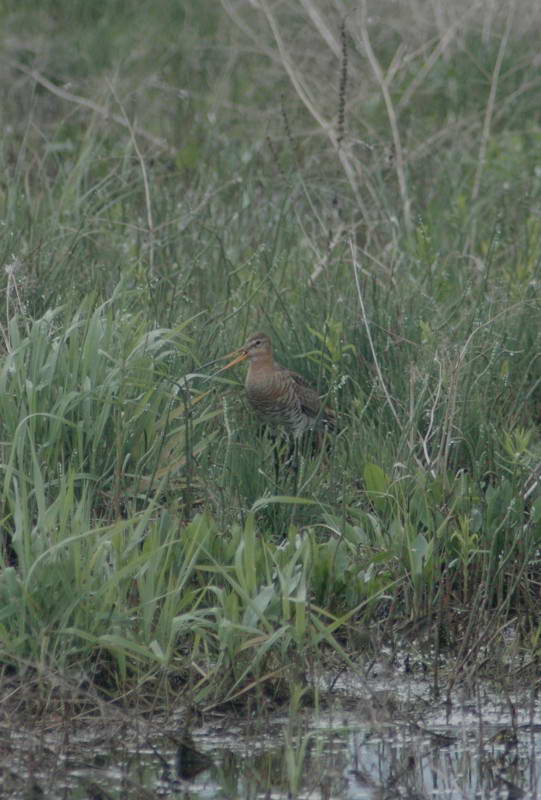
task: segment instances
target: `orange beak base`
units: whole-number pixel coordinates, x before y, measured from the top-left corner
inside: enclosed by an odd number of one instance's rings
[[[248,352],[244,350],[239,351],[234,351],[226,356],[225,358],[232,356],[230,355],[235,355],[235,358],[218,371],[221,372],[226,370],[234,366],[247,358]]]

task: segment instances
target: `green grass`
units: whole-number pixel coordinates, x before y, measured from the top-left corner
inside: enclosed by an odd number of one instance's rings
[[[165,701],[174,685],[201,708],[271,692],[278,698],[305,684],[327,663],[366,664],[385,645],[415,647],[429,659],[448,651],[459,669],[496,668],[534,663],[539,651],[541,342],[539,224],[541,143],[536,110],[539,78],[533,65],[539,24],[533,4],[509,21],[483,5],[462,18],[459,3],[418,25],[415,0],[368,23],[344,1],[342,14],[324,9],[317,25],[297,3],[235,12],[235,4],[160,2],[151,11],[134,3],[41,3],[39,14],[23,2],[4,9],[3,131],[0,188],[2,277],[0,383],[0,653],[6,669],[48,682],[52,674],[79,675],[112,696],[159,685]],[[259,434],[242,396],[242,369],[219,374],[213,361],[239,345],[256,328],[271,333],[279,361],[302,372],[338,409],[339,427],[329,452],[303,457],[298,475],[286,470],[276,479],[271,443]],[[424,620],[425,637],[411,633]]]

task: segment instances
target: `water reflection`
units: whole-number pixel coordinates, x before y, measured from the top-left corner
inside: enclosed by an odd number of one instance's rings
[[[345,800],[375,800],[441,798],[456,800],[475,798],[504,798],[508,800],[537,797],[541,789],[536,767],[541,751],[541,733],[527,724],[510,734],[495,726],[487,727],[481,732],[472,728],[452,733],[447,729],[423,729],[414,725],[386,726],[376,729],[368,727],[312,730],[272,749],[268,743],[262,752],[249,752],[250,742],[244,742],[244,749],[214,751],[215,763],[190,783],[190,798],[229,797],[256,798],[318,797],[323,799],[338,798]]]
[[[1,731],[4,747],[0,759],[1,776],[9,797],[91,798],[95,800],[166,797],[199,800],[214,798],[319,798],[323,800],[419,800],[427,798],[454,800],[481,798],[514,800],[541,796],[538,767],[541,751],[541,725],[536,723],[537,700],[522,705],[528,712],[506,715],[505,708],[464,706],[445,724],[437,709],[424,711],[422,723],[384,719],[351,710],[320,716],[305,714],[292,720],[282,716],[244,725],[233,720],[217,721],[186,736],[167,731],[167,722],[151,719],[146,728],[139,720],[137,732],[124,720],[121,729],[105,731],[94,723],[80,729],[51,729],[40,734],[7,728]]]

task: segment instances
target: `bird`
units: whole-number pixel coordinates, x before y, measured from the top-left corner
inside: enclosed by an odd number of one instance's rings
[[[260,420],[272,428],[282,428],[297,441],[306,433],[312,431],[316,433],[314,440],[319,445],[323,439],[326,431],[336,430],[336,416],[332,408],[323,404],[318,393],[303,376],[277,363],[274,358],[271,338],[266,333],[258,332],[249,337],[243,346],[225,357],[235,356],[222,370],[228,369],[245,360],[249,359],[249,366],[245,380],[245,391],[248,402]]]

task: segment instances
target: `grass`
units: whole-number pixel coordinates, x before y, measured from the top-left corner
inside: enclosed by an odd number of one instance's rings
[[[470,8],[440,3],[427,15],[415,0],[371,16],[345,2],[334,7],[294,4],[250,6],[160,1],[151,16],[134,3],[103,4],[41,4],[39,14],[22,2],[4,9],[3,104],[7,118],[0,156],[6,181],[0,186],[2,282],[0,386],[1,519],[0,644],[4,672],[37,681],[47,694],[59,675],[112,696],[182,698],[199,707],[296,696],[331,664],[369,664],[383,646],[412,648],[433,667],[435,684],[442,681],[442,654],[453,657],[443,676],[448,684],[484,668],[517,674],[536,663],[539,651],[540,439],[540,144],[535,57],[539,21],[533,5],[500,16],[489,3]],[[279,361],[302,372],[338,409],[339,429],[329,453],[303,459],[298,475],[274,476],[272,445],[260,436],[242,397],[242,370],[218,374],[215,362],[258,328],[272,335]]]

